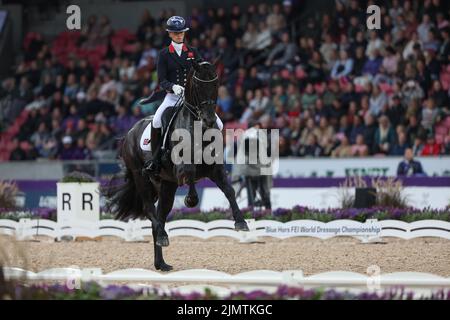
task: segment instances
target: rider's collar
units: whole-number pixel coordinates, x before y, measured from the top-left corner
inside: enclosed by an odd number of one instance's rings
[[[187,51],[187,48],[185,44],[183,43],[177,43],[173,41],[172,41],[169,47],[170,52],[173,53],[175,50],[180,56],[181,52],[182,51]]]

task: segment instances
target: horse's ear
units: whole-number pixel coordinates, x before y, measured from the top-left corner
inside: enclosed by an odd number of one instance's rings
[[[197,60],[193,59],[195,60],[192,60],[192,65],[195,71],[200,72],[200,66]]]
[[[222,57],[222,54],[219,54],[219,56],[217,56],[213,62],[213,64],[216,68],[217,66],[220,61]]]

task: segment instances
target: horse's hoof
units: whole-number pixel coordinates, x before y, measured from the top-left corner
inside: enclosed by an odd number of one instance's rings
[[[172,266],[167,264],[164,262],[156,265],[155,263],[155,266],[156,270],[160,270],[164,272],[167,272],[172,270],[173,268]]]
[[[158,237],[156,243],[156,245],[161,247],[165,247],[169,246],[169,241],[168,237],[164,236],[165,237]]]
[[[192,197],[186,196],[184,200],[185,205],[189,208],[193,208],[193,207],[197,206],[198,202],[199,202],[199,198],[197,197]]]
[[[249,231],[249,229],[247,224],[244,220],[243,222],[236,222],[235,225],[235,230],[238,231]]]

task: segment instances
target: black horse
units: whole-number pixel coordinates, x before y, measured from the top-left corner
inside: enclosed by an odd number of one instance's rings
[[[145,177],[141,172],[145,161],[151,156],[151,152],[141,150],[139,142],[143,132],[153,118],[151,117],[138,121],[122,140],[119,154],[125,165],[124,174],[125,181],[118,184],[117,177],[111,180],[110,186],[105,189],[108,206],[118,219],[125,220],[132,218],[147,218],[151,220],[154,246],[154,265],[157,270],[168,271],[173,268],[163,260],[162,247],[170,244],[165,228],[166,219],[173,206],[176,191],[178,187],[185,184],[189,186],[189,191],[185,199],[186,206],[193,207],[197,205],[199,200],[195,187],[195,183],[202,178],[208,178],[220,188],[227,198],[230,204],[235,222],[235,229],[241,231],[249,231],[248,227],[237,204],[234,190],[228,181],[227,176],[223,163],[204,164],[184,163],[174,164],[168,153],[178,144],[170,139],[173,132],[178,129],[185,129],[193,134],[195,121],[200,121],[202,133],[208,129],[216,127],[215,110],[218,88],[218,78],[214,64],[207,62],[198,63],[194,61],[192,70],[189,74],[185,92],[185,101],[178,107],[168,108],[163,116],[163,124],[175,112],[172,123],[167,130],[167,141],[163,142],[163,147],[167,150],[163,154],[162,169],[158,176]],[[195,142],[191,141],[193,151]],[[205,147],[202,142],[201,152]],[[154,204],[158,201],[156,211]],[[190,156],[195,157],[194,151]]]

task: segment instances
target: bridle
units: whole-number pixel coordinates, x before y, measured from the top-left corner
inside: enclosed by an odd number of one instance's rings
[[[198,104],[193,104],[189,103],[185,100],[183,105],[198,119],[196,120],[201,120],[201,110],[202,106],[207,105],[212,105],[216,104],[216,101],[212,99],[201,100]],[[198,90],[193,90],[193,84],[195,83],[194,81],[198,82],[207,83],[212,83],[218,81],[218,75],[217,75],[212,79],[207,79],[209,80],[202,79],[196,76],[196,72],[195,69],[192,78],[193,79],[189,89],[190,89],[190,96],[192,97],[193,101],[198,101]],[[207,64],[211,64],[208,62],[201,62],[199,65]]]

